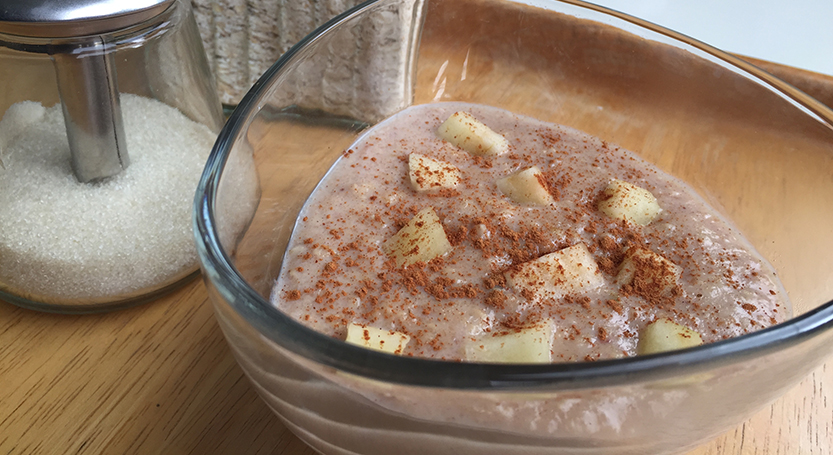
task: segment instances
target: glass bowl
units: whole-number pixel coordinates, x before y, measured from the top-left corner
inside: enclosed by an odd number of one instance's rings
[[[200,183],[195,202],[195,232],[204,275],[219,323],[240,365],[262,398],[302,440],[324,454],[556,454],[647,454],[683,452],[737,424],[774,399],[823,362],[833,343],[833,198],[833,112],[796,89],[745,62],[676,33],[613,11],[577,1],[536,0],[532,6],[494,0],[384,0],[369,2],[334,19],[297,44],[268,71],[244,98],[219,136]],[[310,330],[270,305],[269,296],[300,208],[331,165],[364,129],[406,106],[436,101],[465,101],[491,105],[578,129],[632,151],[686,182],[734,223],[775,267],[793,303],[794,317],[785,323],[744,336],[681,351],[605,361],[527,365],[459,363],[395,356],[356,347]],[[252,216],[242,220],[241,207]]]

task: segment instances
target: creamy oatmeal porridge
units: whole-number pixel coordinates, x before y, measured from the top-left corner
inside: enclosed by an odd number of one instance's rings
[[[592,360],[628,356],[696,345],[748,333],[788,319],[792,309],[772,268],[736,230],[684,184],[627,151],[567,127],[549,124],[492,107],[462,103],[438,103],[411,107],[369,130],[337,161],[305,205],[298,220],[271,297],[274,304],[297,320],[325,334],[401,355],[457,360],[501,362],[547,362]]]

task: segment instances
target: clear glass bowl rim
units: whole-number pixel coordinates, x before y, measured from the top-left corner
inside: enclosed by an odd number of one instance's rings
[[[384,382],[415,386],[469,390],[511,391],[538,388],[549,390],[569,390],[621,385],[690,374],[738,363],[798,345],[833,328],[833,300],[784,323],[746,335],[679,351],[603,361],[543,364],[492,364],[457,362],[397,356],[353,346],[310,329],[279,311],[248,285],[232,264],[220,244],[214,214],[217,190],[225,163],[235,142],[242,136],[270,93],[271,84],[292,62],[297,54],[328,32],[386,0],[370,0],[349,10],[327,22],[300,41],[276,61],[251,88],[235,109],[218,136],[198,185],[194,203],[194,230],[198,253],[205,277],[237,314],[265,338],[301,358],[347,373]],[[824,105],[783,81],[736,57],[681,34],[619,12],[578,0],[545,0],[553,4],[566,4],[619,19],[702,51],[720,60],[746,77],[773,89],[783,97],[813,114],[833,128],[833,111]]]

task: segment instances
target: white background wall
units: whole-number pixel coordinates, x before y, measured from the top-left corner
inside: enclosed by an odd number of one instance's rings
[[[588,0],[593,3],[626,13],[674,30],[724,50],[827,74],[833,75],[833,0]]]

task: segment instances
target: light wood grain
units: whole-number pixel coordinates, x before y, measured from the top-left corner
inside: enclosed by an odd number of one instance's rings
[[[144,306],[109,314],[77,316],[43,314],[0,303],[0,344],[0,454],[120,453],[281,453],[300,454],[314,453],[288,432],[252,390],[230,353],[213,316],[203,284],[197,279],[179,291]]]
[[[197,279],[176,292],[143,306],[109,314],[74,316],[35,313],[0,301],[0,454],[269,454],[306,455],[315,453],[289,432],[255,393],[234,360],[217,325],[203,283]],[[833,454],[833,362],[826,363],[780,399],[744,423],[694,451],[690,455],[734,455]],[[779,68],[781,78],[797,75],[796,86],[809,79],[824,94],[833,90],[833,78]],[[431,49],[428,45],[421,61],[422,87],[431,86],[443,59],[431,60]],[[519,73],[509,83],[522,83],[525,76]],[[437,91],[417,92],[429,100]],[[570,121],[583,122],[580,110]],[[639,143],[636,137],[621,140]],[[535,95],[526,100],[534,105]]]

